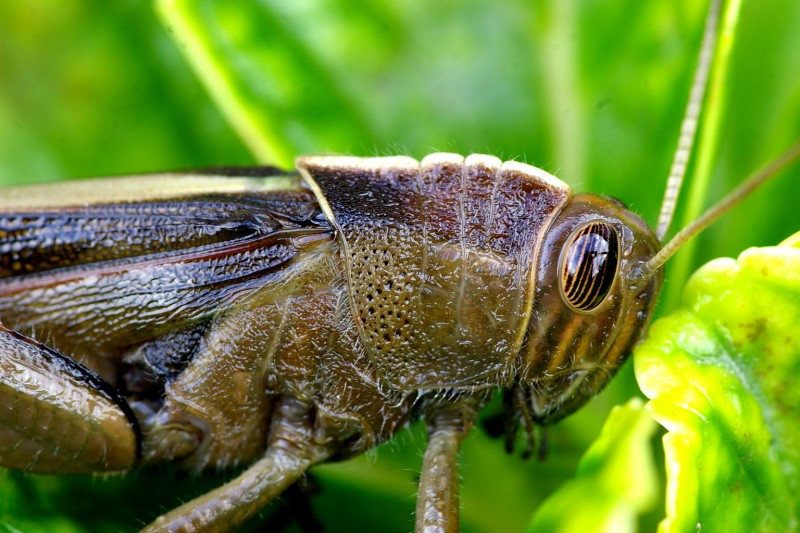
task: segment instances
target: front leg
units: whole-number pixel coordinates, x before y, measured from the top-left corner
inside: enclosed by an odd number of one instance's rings
[[[478,412],[484,403],[483,399],[470,396],[465,396],[451,402],[435,402],[424,407],[424,416],[428,429],[429,439],[425,454],[419,485],[416,512],[416,533],[451,533],[459,531],[458,468],[457,459],[461,443],[473,426]]]
[[[137,459],[140,436],[137,423],[131,410],[119,393],[90,370],[57,351],[0,324],[0,466],[42,473],[85,473],[129,470]]]
[[[329,458],[339,448],[334,441],[319,445],[314,438],[314,409],[296,398],[285,396],[278,400],[271,424],[267,451],[264,457],[255,463],[233,480],[213,491],[187,503],[160,517],[144,529],[142,533],[181,532],[215,532],[230,531],[260,510],[300,478],[308,468]]]

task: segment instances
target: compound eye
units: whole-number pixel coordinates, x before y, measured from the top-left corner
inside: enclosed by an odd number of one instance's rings
[[[563,296],[570,305],[580,311],[591,311],[601,303],[609,292],[617,273],[619,260],[619,244],[616,230],[610,224],[596,221],[577,228],[567,240],[561,259],[561,284]]]

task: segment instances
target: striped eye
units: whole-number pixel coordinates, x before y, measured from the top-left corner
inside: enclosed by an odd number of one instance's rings
[[[618,269],[619,244],[616,230],[610,225],[604,222],[593,222],[580,227],[567,240],[561,259],[561,284],[564,297],[571,306],[580,311],[590,311],[598,306],[608,293],[612,285]]]

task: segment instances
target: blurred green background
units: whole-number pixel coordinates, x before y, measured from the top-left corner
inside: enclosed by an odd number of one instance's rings
[[[419,158],[432,151],[479,152],[531,163],[557,175],[577,189],[616,196],[654,223],[677,136],[701,34],[706,3],[698,1],[611,0],[493,1],[262,1],[236,0],[160,2],[64,0],[47,4],[30,0],[4,0],[0,5],[0,185],[172,169],[265,162],[288,166],[299,152],[340,152],[364,155],[408,154]],[[800,4],[795,0],[748,0],[743,5],[720,112],[719,144],[710,189],[697,200],[709,204],[800,136]],[[550,457],[542,463],[504,454],[502,444],[477,431],[466,442],[461,460],[463,531],[521,531],[545,496],[573,473],[578,459],[596,436],[610,406],[638,393],[628,366],[610,388],[579,413],[550,430]],[[122,478],[43,478],[0,472],[0,531],[115,531],[136,529],[164,511],[220,482],[219,476],[182,477],[172,472],[138,472]],[[415,487],[424,441],[418,426],[364,458],[314,469],[311,502],[315,515],[329,531],[411,530]],[[663,310],[673,305],[687,270],[715,256],[734,255],[748,246],[772,244],[800,229],[797,206],[800,171],[796,167],[760,191],[704,235],[686,265],[670,268]],[[650,531],[660,511],[655,509],[642,528]],[[275,508],[262,518],[283,520]]]

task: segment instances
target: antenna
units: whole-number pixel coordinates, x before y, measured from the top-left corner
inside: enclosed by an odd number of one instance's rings
[[[671,223],[696,136],[698,120],[705,94],[715,45],[720,9],[720,0],[712,0],[705,26],[703,38],[689,98],[683,117],[679,139],[671,167],[657,224],[657,238],[662,241]]]
[[[641,271],[636,273],[637,277],[649,278],[683,245],[711,224],[766,181],[800,158],[800,142],[796,142],[777,159],[753,174],[745,180],[742,184],[705,212],[698,218],[680,231],[668,242],[644,266]]]

